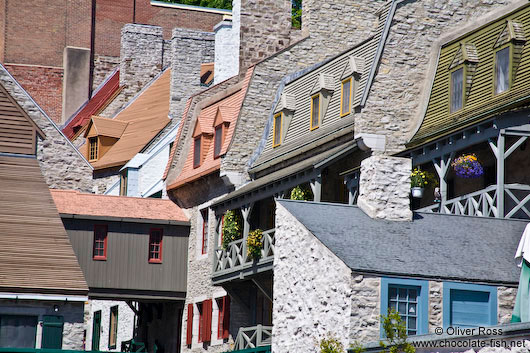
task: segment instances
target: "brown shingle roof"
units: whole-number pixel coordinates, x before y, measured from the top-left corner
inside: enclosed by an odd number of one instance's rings
[[[58,210],[62,214],[67,214],[93,216],[157,220],[164,220],[182,222],[188,222],[189,220],[182,210],[176,204],[169,200],[152,198],[143,198],[105,195],[87,194],[72,190],[50,190]]]
[[[93,125],[98,136],[104,136],[116,138],[120,138],[125,130],[128,124],[128,122],[123,121],[115,119],[104,118],[104,117],[93,116],[89,124],[89,128],[85,132],[85,138],[90,131],[90,124],[94,124]]]
[[[79,294],[87,295],[88,288],[82,272],[39,166],[38,159],[0,156],[0,225],[0,288],[17,291],[40,293]]]
[[[95,170],[124,165],[139,152],[170,122],[169,118],[170,80],[171,70],[169,69],[163,73],[148,87],[128,106],[117,115],[114,119],[129,123],[120,138],[109,150],[104,156],[97,161],[92,163]]]

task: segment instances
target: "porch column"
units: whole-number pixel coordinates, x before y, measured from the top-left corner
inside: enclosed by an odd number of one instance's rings
[[[354,173],[349,175],[345,177],[345,184],[348,191],[348,205],[354,205],[356,199],[358,195],[359,178],[359,174],[358,173]]]
[[[247,242],[246,240],[248,236],[250,229],[250,214],[254,203],[250,203],[241,207],[241,210],[243,218],[243,254],[243,258],[245,263],[247,260]]]
[[[446,178],[451,162],[454,157],[454,151],[449,155],[444,155],[438,159],[433,159],[433,163],[439,177],[440,191],[441,196],[440,209],[439,213],[445,213],[445,207],[447,199],[447,183]]]
[[[503,128],[499,134],[497,144],[497,212],[497,218],[504,218],[504,199],[505,169],[505,132]]]
[[[321,174],[319,174],[316,178],[311,180],[310,184],[314,197],[314,202],[321,202]]]
[[[219,244],[221,243],[220,235],[222,234],[222,215],[217,215],[216,213],[216,217],[214,233],[214,260],[212,264],[213,266],[212,272],[213,274],[216,270],[218,265],[218,261],[222,261],[218,256],[218,249],[220,248]]]

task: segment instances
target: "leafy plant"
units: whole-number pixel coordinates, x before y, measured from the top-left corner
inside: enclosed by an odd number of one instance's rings
[[[263,246],[263,241],[262,243],[263,235],[263,231],[260,229],[255,229],[257,230],[250,231],[248,236],[247,239],[247,256],[252,259],[259,259],[261,256],[261,250]]]
[[[176,3],[181,4],[198,6],[211,8],[228,9],[232,9],[232,0],[158,0],[161,1],[171,3]]]
[[[297,200],[308,201],[309,199],[309,192],[305,190],[300,186],[297,186],[291,190],[290,199],[293,200]]]
[[[350,346],[350,351],[354,353],[361,353],[365,352],[365,348],[364,347],[360,342],[356,341],[354,341]]]
[[[241,222],[239,218],[233,210],[229,210],[225,212],[223,220],[223,225],[222,232],[223,230],[222,244],[222,248],[226,250],[228,248],[228,244],[231,242],[241,238]]]
[[[291,12],[292,20],[292,27],[295,28],[300,29],[302,24],[302,0],[293,0],[291,1],[292,5],[292,14]]]
[[[389,308],[387,315],[380,315],[387,342],[380,341],[380,346],[385,349],[388,348],[388,353],[397,353],[401,352],[408,353],[415,353],[415,347],[406,341],[408,337],[406,326],[398,312],[393,309]]]
[[[412,171],[411,176],[411,187],[419,187],[423,188],[429,184],[431,184],[435,186],[437,185],[437,181],[433,174],[425,171],[420,170],[419,168],[416,168]]]
[[[319,345],[320,351],[320,353],[343,353],[345,352],[343,344],[332,334],[328,332],[328,335],[320,341]]]

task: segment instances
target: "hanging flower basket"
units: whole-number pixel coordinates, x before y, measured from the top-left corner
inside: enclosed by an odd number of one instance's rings
[[[451,165],[455,171],[456,175],[462,178],[478,178],[484,174],[483,168],[477,158],[475,154],[464,154],[459,157],[452,162]]]

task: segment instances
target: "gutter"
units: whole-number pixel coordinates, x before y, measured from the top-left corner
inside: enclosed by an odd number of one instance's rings
[[[40,300],[59,301],[82,302],[88,301],[88,296],[61,295],[55,295],[33,294],[6,293],[0,293],[0,299],[28,300]]]
[[[167,225],[171,225],[190,226],[190,222],[188,221],[167,220],[157,219],[150,219],[146,218],[142,219],[140,218],[118,217],[107,216],[85,215],[72,214],[64,213],[60,213],[60,217],[66,219],[98,220],[118,222],[141,223],[146,223]]]

